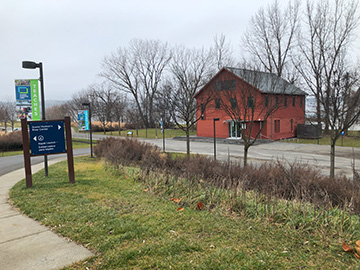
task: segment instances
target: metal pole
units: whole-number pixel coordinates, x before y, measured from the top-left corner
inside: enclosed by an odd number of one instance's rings
[[[216,130],[215,125],[216,121],[218,121],[221,119],[217,118],[213,118],[213,130],[214,134],[213,132],[214,136],[214,160],[216,160]]]
[[[162,126],[163,140],[163,151],[165,154],[165,133],[164,122],[164,118],[162,121]]]
[[[43,71],[43,66],[41,61],[38,65],[40,73],[40,79],[39,77],[41,89],[41,100],[42,116],[42,120],[46,120],[45,113],[45,105],[44,88]],[[44,155],[44,163],[45,175],[47,178],[48,174],[48,160],[47,155]]]
[[[214,134],[213,132],[214,138],[214,160],[216,160],[216,132],[215,125],[216,121],[217,120],[213,119],[213,130]]]
[[[92,132],[91,117],[91,106],[89,101],[89,120],[90,124],[89,122],[90,134],[90,142],[91,154],[91,158],[93,158],[93,154],[92,139]]]

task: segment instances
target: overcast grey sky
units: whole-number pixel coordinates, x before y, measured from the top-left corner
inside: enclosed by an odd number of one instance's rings
[[[215,35],[223,33],[231,43],[235,51],[239,53],[239,47],[242,36],[252,15],[256,13],[260,7],[268,5],[273,0],[220,0],[117,0],[1,0],[0,5],[0,100],[15,100],[15,94],[14,79],[38,79],[38,70],[21,69],[21,61],[26,60],[44,63],[45,99],[69,100],[72,94],[99,80],[100,64],[104,56],[114,51],[120,46],[127,46],[130,40],[134,38],[147,39],[158,39],[171,45],[183,44],[189,47],[209,47],[213,45],[213,39]],[[286,4],[287,0],[282,0],[278,1]]]

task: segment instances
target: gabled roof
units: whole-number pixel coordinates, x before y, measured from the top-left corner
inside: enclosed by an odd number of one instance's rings
[[[299,95],[307,95],[307,93],[303,91],[294,85],[279,77],[274,74],[265,72],[236,68],[228,67],[224,67],[201,89],[195,94],[195,98],[204,90],[209,83],[213,80],[224,70],[229,72],[251,85],[263,93],[276,94]]]
[[[307,95],[307,93],[303,91],[294,85],[272,73],[263,72],[259,71],[249,70],[237,68],[225,67],[229,71],[239,77],[259,90],[264,93],[278,94],[299,95]]]

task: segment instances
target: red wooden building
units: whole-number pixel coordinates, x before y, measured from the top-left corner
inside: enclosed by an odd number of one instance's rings
[[[296,129],[298,124],[304,124],[305,120],[305,99],[306,93],[287,81],[270,73],[234,68],[222,68],[195,96],[198,110],[197,117],[201,119],[197,122],[197,136],[202,137],[214,137],[214,122],[216,126],[216,137],[221,138],[241,138],[243,131],[250,135],[252,139],[258,134],[258,139],[266,139],[277,140],[296,136]]]

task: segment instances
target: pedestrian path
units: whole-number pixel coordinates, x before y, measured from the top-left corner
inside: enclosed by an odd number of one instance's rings
[[[26,176],[23,168],[10,173],[0,176],[0,270],[42,270],[59,269],[65,266],[94,255],[94,254],[85,248],[65,239],[60,237],[48,228],[29,218],[23,215],[16,210],[9,204],[8,193],[11,187]],[[32,165],[32,174],[43,168],[43,164]],[[60,158],[49,162],[50,165],[61,160]]]

